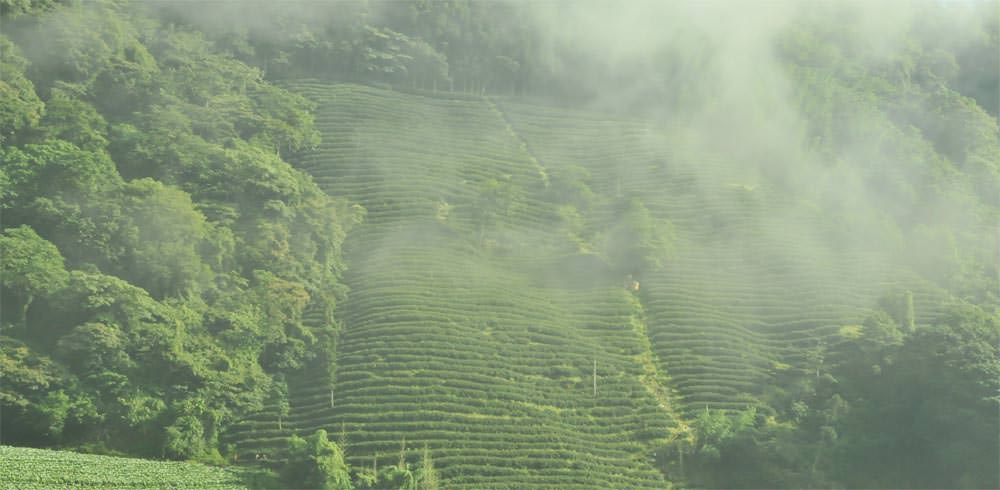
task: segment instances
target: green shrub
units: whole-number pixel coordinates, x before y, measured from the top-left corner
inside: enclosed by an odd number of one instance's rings
[[[306,439],[294,435],[288,439],[288,459],[281,472],[282,482],[290,488],[303,488],[329,490],[349,490],[353,488],[348,468],[342,451],[337,444],[329,440],[325,430],[320,429]]]
[[[163,451],[165,456],[172,459],[194,459],[199,457],[205,452],[204,428],[201,422],[195,417],[189,415],[180,417],[170,426],[166,428],[166,433]]]

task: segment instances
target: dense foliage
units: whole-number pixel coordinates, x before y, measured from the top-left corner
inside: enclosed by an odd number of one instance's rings
[[[177,488],[194,488],[206,490],[245,490],[247,477],[243,472],[211,467],[200,464],[180,462],[158,462],[139,459],[82,454],[65,451],[56,451],[0,446],[0,487],[25,490],[87,487],[98,488],[168,489]]]
[[[758,67],[724,63],[730,38],[686,28],[684,7],[664,25],[705,44],[667,43],[645,58],[551,34],[554,19],[579,22],[580,2],[387,1],[214,3],[201,11],[179,2],[0,0],[0,443],[267,467],[250,485],[328,489],[541,486],[594,486],[992,488],[1000,475],[1000,261],[995,227],[1000,215],[997,2],[915,4],[893,41],[873,47],[853,4],[825,3],[795,12]],[[0,469],[25,485],[86,484],[237,486],[231,474],[194,466],[136,466],[129,475],[94,457],[0,448]],[[727,85],[729,70],[764,75]]]
[[[3,440],[15,444],[86,444],[148,456],[219,459],[217,433],[236,418],[261,407],[280,373],[296,368],[330,345],[337,325],[332,316],[337,297],[342,295],[340,245],[352,220],[350,209],[322,193],[308,176],[290,166],[282,157],[317,143],[308,101],[264,81],[258,70],[235,60],[196,32],[158,23],[118,3],[64,5],[48,14],[5,16],[3,27],[4,90],[12,91],[3,101],[2,197],[4,230],[0,238],[3,261]],[[308,310],[320,311],[323,321],[306,327],[302,315]],[[39,11],[49,10],[49,5],[27,4]]]

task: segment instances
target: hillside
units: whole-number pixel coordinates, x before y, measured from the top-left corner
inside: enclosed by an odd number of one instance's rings
[[[0,5],[0,485],[331,489],[989,488],[1000,485],[996,435],[1000,430],[1000,132],[996,93],[999,2],[779,2],[762,7],[702,2],[529,2],[344,0],[189,4],[146,0],[23,0]],[[146,460],[106,458],[89,453],[135,456]]]
[[[887,292],[915,290],[917,323],[934,324],[949,294],[905,271],[881,250],[844,243],[835,238],[851,232],[806,201],[784,192],[731,155],[706,153],[678,136],[684,130],[524,104],[513,100],[502,105],[516,130],[553,174],[560,175],[581,167],[588,173],[599,204],[593,215],[598,227],[610,228],[617,216],[609,209],[617,199],[641,199],[654,218],[672,223],[677,237],[676,251],[665,268],[644,273],[640,297],[648,315],[648,336],[687,412],[709,408],[738,411],[748,404],[761,405],[761,388],[775,382],[776,366],[787,365],[782,369],[808,368],[804,353],[820,344],[835,348],[840,327],[861,323]]]
[[[414,453],[427,444],[447,486],[456,488],[565,487],[662,487],[662,475],[654,469],[651,446],[664,438],[673,416],[655,372],[647,377],[648,344],[636,323],[642,308],[612,279],[552,288],[536,272],[563,259],[547,242],[558,237],[544,228],[554,214],[543,193],[526,194],[521,204],[481,230],[471,211],[487,182],[501,179],[523,189],[544,189],[542,173],[485,99],[428,98],[352,85],[306,83],[295,88],[318,102],[317,125],[327,141],[300,163],[328,193],[350,196],[369,210],[365,224],[353,230],[344,247],[351,266],[344,280],[352,292],[341,308],[344,325],[338,343],[333,394],[315,386],[292,393],[292,418],[301,421],[292,430],[326,427],[346,440],[348,458],[356,467],[394,460],[404,442]],[[324,405],[324,410],[308,417],[295,415],[300,398],[305,413],[313,403]],[[598,394],[593,396],[592,362],[598,365]],[[391,135],[392,145],[376,143]],[[493,252],[480,247],[490,241]]]
[[[638,487],[658,480],[651,454],[665,440],[678,411],[694,417],[706,407],[737,412],[751,405],[770,410],[761,394],[783,374],[811,370],[807,353],[819,345],[836,348],[844,326],[859,324],[877,307],[884,291],[912,289],[917,324],[935,323],[950,295],[905,273],[886,270],[885,260],[820,245],[809,237],[778,245],[762,223],[788,203],[768,190],[737,187],[715,176],[730,175],[723,160],[708,167],[678,146],[663,153],[669,132],[653,125],[506,101],[498,107],[488,98],[415,95],[360,86],[302,82],[289,86],[317,102],[317,126],[326,142],[299,162],[329,194],[345,196],[369,210],[368,220],[347,238],[347,285],[353,290],[344,310],[331,393],[313,383],[292,394],[292,424],[275,436],[325,427],[340,435],[354,466],[391,461],[404,443],[413,453],[428,444],[449,487],[517,486]],[[638,294],[621,287],[624,280],[585,252],[574,255],[555,212],[556,198],[547,177],[567,174],[570,164],[585,167],[596,195],[594,215],[610,221],[620,195],[643,199],[656,218],[673,222],[680,240],[676,254],[660,272],[644,275]],[[523,203],[507,213],[484,236],[465,210],[476,205],[477,193],[487,179],[505,179],[523,191]],[[802,216],[796,230],[817,235],[834,226],[821,215]],[[726,221],[729,236],[720,239],[705,222]],[[599,365],[598,396],[592,397],[592,361]],[[269,444],[254,438],[244,442],[256,450]],[[580,278],[579,265],[599,267]],[[822,253],[823,268],[808,266]],[[700,187],[720,189],[707,197]]]

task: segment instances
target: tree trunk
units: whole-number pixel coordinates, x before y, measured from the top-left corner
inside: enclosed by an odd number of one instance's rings
[[[678,447],[679,462],[680,476],[680,481],[684,481],[685,468],[684,467],[684,450],[682,447]]]
[[[27,333],[27,317],[28,311],[34,299],[32,294],[28,294],[27,298],[22,308],[21,313],[20,323],[23,331]]]
[[[817,469],[818,463],[819,463],[823,448],[823,443],[820,443],[817,448],[812,465],[811,464],[810,474],[812,479],[815,480]]]
[[[904,304],[903,319],[903,328],[908,333],[912,333],[915,329],[915,317],[913,295],[912,291],[906,291],[903,300]]]

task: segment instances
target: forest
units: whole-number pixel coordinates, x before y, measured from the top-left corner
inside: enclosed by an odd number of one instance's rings
[[[1000,1],[665,2],[406,0],[183,2],[151,0],[0,0],[0,489],[114,485],[139,488],[505,489],[774,488],[1000,488]],[[107,477],[71,466],[126,464],[109,456],[138,458]]]

